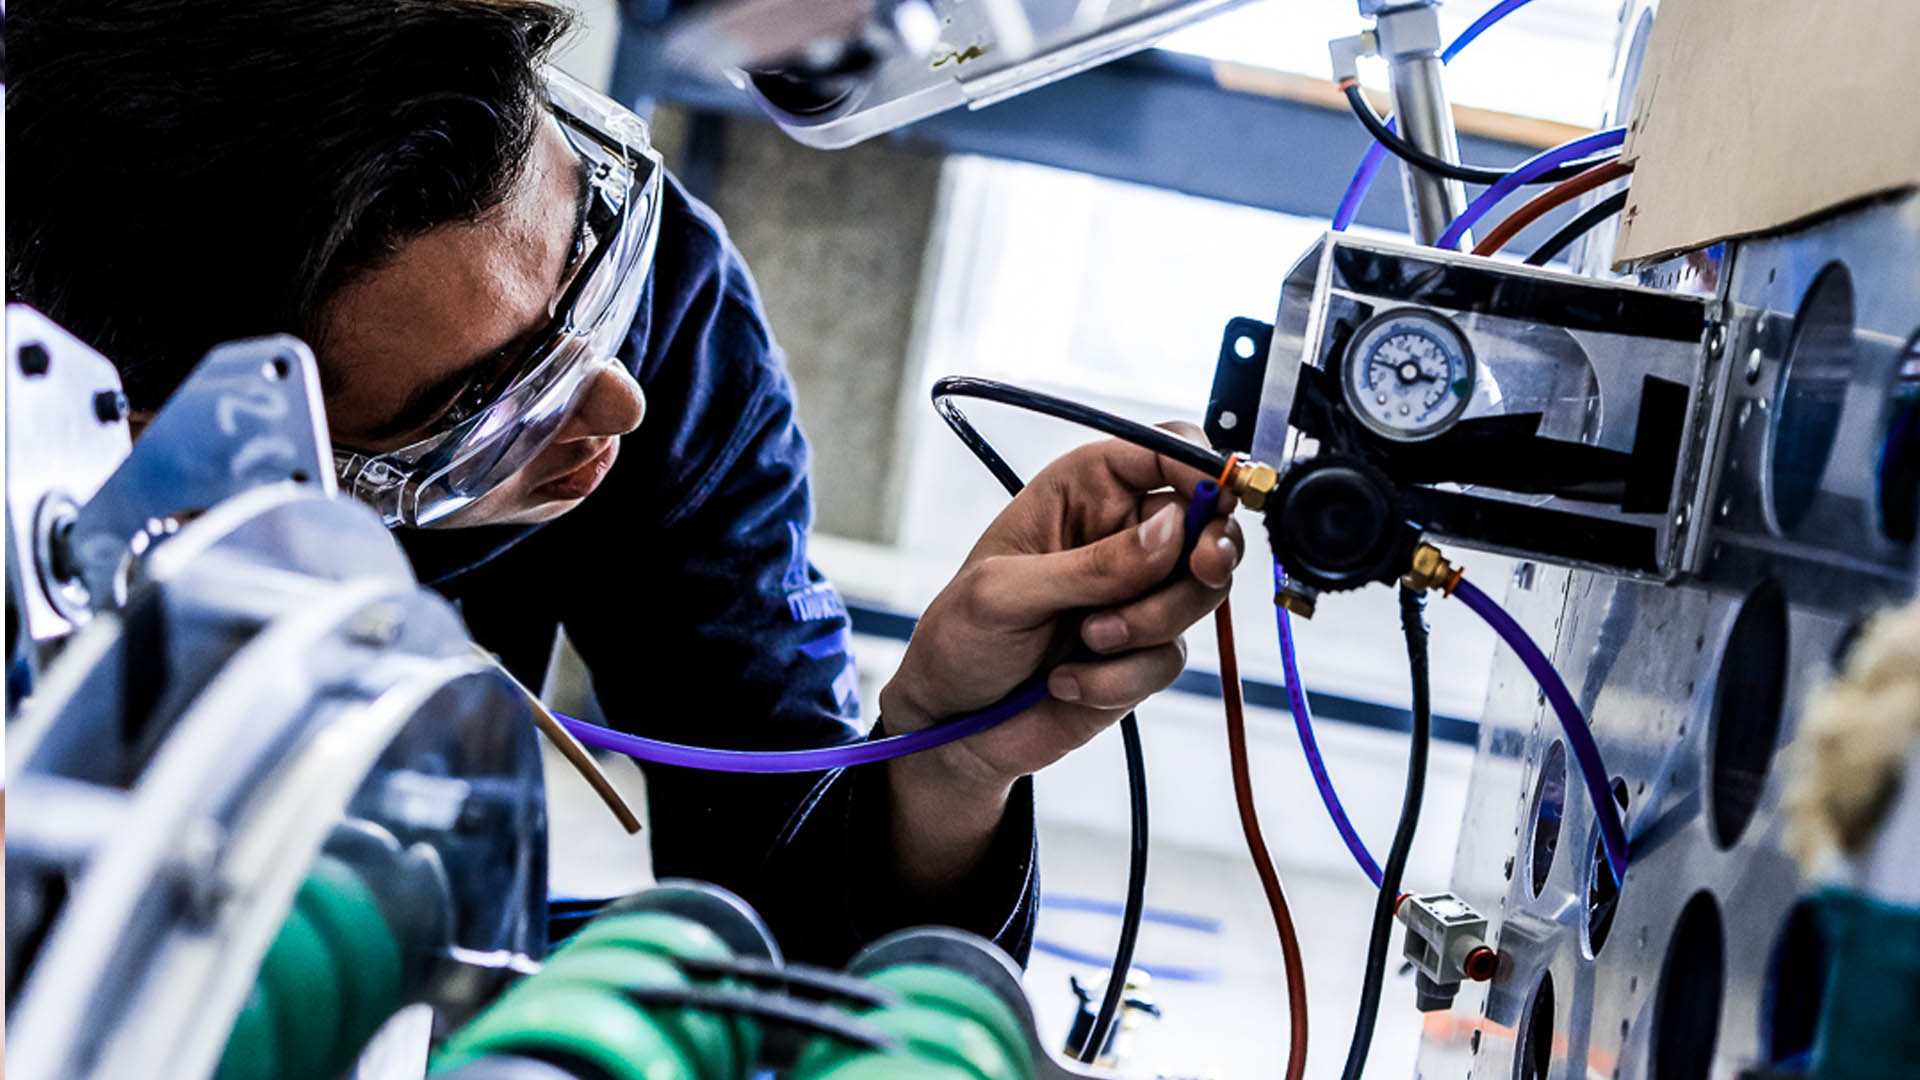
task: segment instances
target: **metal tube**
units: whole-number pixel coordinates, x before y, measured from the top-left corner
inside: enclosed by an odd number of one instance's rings
[[[1420,150],[1450,162],[1459,161],[1453,119],[1442,79],[1441,41],[1437,0],[1361,0],[1361,14],[1374,16],[1379,55],[1388,62],[1392,101],[1399,133]],[[1460,182],[1438,178],[1403,162],[1402,173],[1410,233],[1422,244],[1433,244],[1466,205],[1465,191]]]
[[[1453,119],[1441,77],[1442,65],[1437,55],[1430,52],[1388,56],[1392,96],[1400,133],[1418,148],[1452,163],[1459,160]],[[1459,182],[1440,178],[1403,162],[1401,166],[1410,232],[1421,244],[1432,244],[1466,205],[1464,188]],[[1463,236],[1462,242],[1470,248],[1472,240]]]

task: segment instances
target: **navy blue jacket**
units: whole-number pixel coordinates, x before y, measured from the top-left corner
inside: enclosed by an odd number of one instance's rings
[[[591,670],[597,696],[612,726],[649,737],[714,747],[763,749],[813,747],[859,741],[858,696],[845,606],[805,554],[812,519],[807,444],[794,415],[793,388],[744,263],[714,212],[669,181],[652,280],[622,354],[645,390],[648,411],[599,489],[571,512],[546,525],[399,532],[419,578],[459,604],[473,634],[528,685],[539,686],[557,625],[563,627]],[[986,861],[959,890],[936,903],[907,898],[893,874],[885,766],[774,776],[711,773],[646,764],[655,874],[713,881],[740,894],[763,914],[791,959],[838,966],[862,944],[900,927],[942,922],[988,936],[1024,964],[1031,941],[1037,875],[1031,782],[1020,783]]]

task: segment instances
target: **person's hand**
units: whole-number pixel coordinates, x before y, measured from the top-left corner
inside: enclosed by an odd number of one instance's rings
[[[943,803],[972,794],[1001,799],[1014,780],[1042,768],[1080,746],[1150,695],[1171,685],[1185,664],[1182,631],[1221,604],[1244,546],[1241,528],[1228,516],[1209,521],[1189,561],[1189,572],[1164,587],[1180,556],[1186,507],[1202,474],[1128,443],[1112,440],[1081,447],[1048,466],[989,526],[953,580],[927,608],[898,671],[880,695],[881,723],[887,735],[912,731],[989,705],[1051,663],[1047,699],[993,729],[896,763],[895,778],[944,788]],[[1201,434],[1189,425],[1168,426],[1197,441]],[[1069,659],[1081,644],[1098,659]],[[1224,516],[1233,502],[1222,494],[1217,510]]]

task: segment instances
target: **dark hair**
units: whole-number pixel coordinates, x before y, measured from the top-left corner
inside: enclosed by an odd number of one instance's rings
[[[529,158],[543,99],[537,68],[571,21],[566,10],[535,0],[36,0],[15,4],[6,19],[9,289],[115,360],[135,407],[156,408],[212,344],[238,337],[283,331],[312,338],[325,302],[341,285],[415,235],[442,224],[476,219],[499,204]]]

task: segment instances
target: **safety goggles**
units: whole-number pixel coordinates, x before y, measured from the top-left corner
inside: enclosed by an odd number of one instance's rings
[[[435,421],[436,432],[398,449],[374,453],[335,448],[335,467],[342,487],[381,513],[387,525],[431,526],[492,491],[551,444],[581,389],[598,373],[609,370],[631,379],[615,354],[634,319],[649,272],[658,234],[664,169],[641,117],[550,66],[543,71],[550,109],[587,170],[586,230],[577,268],[558,305],[555,319],[515,361],[465,387]]]

